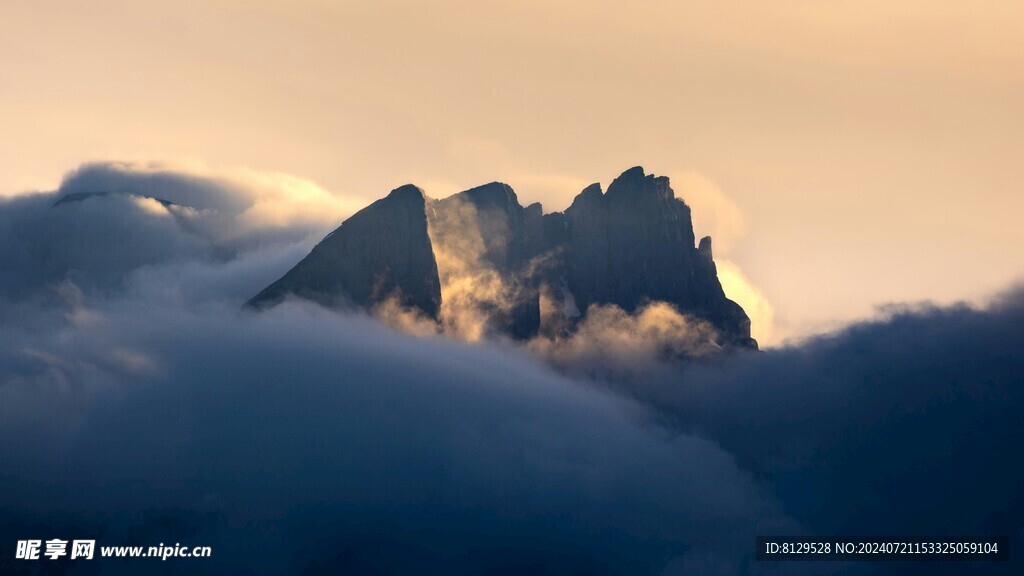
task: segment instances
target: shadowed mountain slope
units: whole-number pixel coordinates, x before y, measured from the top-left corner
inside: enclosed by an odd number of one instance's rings
[[[649,301],[664,301],[675,305],[679,310],[708,320],[727,336],[730,344],[752,347],[757,346],[750,338],[750,321],[742,308],[724,295],[712,257],[710,236],[703,239],[696,249],[690,209],[681,199],[676,198],[667,178],[645,175],[642,167],[634,167],[619,175],[603,195],[599,184],[593,184],[580,193],[565,212],[567,283],[581,311],[593,304],[615,304],[630,313]]]
[[[426,199],[423,191],[411,184],[394,190],[387,196],[356,213],[314,247],[312,251],[281,278],[263,290],[247,303],[247,307],[264,308],[275,305],[290,294],[334,307],[371,307],[393,297],[401,306],[417,309],[431,318],[436,318],[440,308],[441,296],[437,267],[428,231],[425,210]]]

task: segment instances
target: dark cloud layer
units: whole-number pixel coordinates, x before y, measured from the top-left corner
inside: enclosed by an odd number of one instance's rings
[[[986,309],[911,307],[799,346],[684,366],[659,362],[641,350],[591,370],[592,350],[524,349],[505,343],[463,343],[438,337],[416,338],[396,333],[370,317],[290,303],[262,314],[242,313],[239,304],[307,249],[315,225],[238,222],[248,194],[202,178],[164,176],[132,185],[171,201],[207,208],[192,228],[133,197],[112,195],[53,208],[53,194],[18,198],[0,203],[0,260],[8,272],[0,283],[0,563],[7,570],[16,539],[95,537],[101,545],[180,543],[213,546],[212,559],[100,560],[70,566],[73,573],[348,574],[616,574],[907,573],[1013,573],[1020,565],[767,564],[754,562],[754,537],[766,534],[1000,534],[1021,542],[1024,469],[1015,454],[1022,435],[1024,295],[1015,291]]]
[[[458,573],[519,562],[549,564],[547,572],[561,573],[560,566],[615,573],[650,573],[691,548],[705,557],[742,558],[758,525],[790,528],[770,499],[712,442],[691,437],[674,437],[636,424],[639,408],[554,375],[529,358],[490,347],[471,348],[441,339],[419,340],[391,333],[367,317],[347,317],[301,307],[287,307],[258,317],[225,310],[197,315],[174,309],[152,310],[140,318],[137,307],[97,311],[96,326],[58,335],[14,353],[15,374],[5,373],[4,406],[21,415],[3,419],[4,457],[18,474],[0,482],[4,508],[15,514],[53,513],[102,526],[105,540],[127,539],[133,530],[169,538],[215,542],[219,556],[208,566],[263,565],[266,573],[297,571],[309,560],[381,563],[401,569]],[[203,519],[194,536],[154,527],[165,516]],[[338,551],[355,546],[351,560],[329,558]],[[262,559],[254,564],[243,556],[258,551]],[[308,546],[308,556],[289,557]]]
[[[1024,512],[1024,468],[1016,449],[1024,439],[1024,355],[1024,291],[1016,290],[982,311],[964,305],[947,308],[924,306],[890,311],[887,320],[858,325],[798,347],[747,359],[727,368],[691,369],[681,377],[691,385],[670,387],[668,382],[647,391],[686,429],[700,429],[737,456],[739,462],[765,480],[786,503],[787,511],[825,532],[862,533],[884,529],[900,534],[998,534],[1020,537]]]
[[[786,511],[816,533],[841,534],[1001,535],[1013,538],[1018,550],[1024,538],[1024,467],[1016,449],[1024,439],[1024,355],[1024,291],[1018,289],[1005,295],[983,310],[964,305],[943,308],[927,305],[891,309],[878,321],[863,323],[795,347],[737,359],[723,366],[699,366],[665,371],[656,377],[616,385],[658,408],[673,428],[716,440],[780,499]],[[970,566],[960,566],[953,573],[969,573]],[[936,566],[928,565],[924,573],[934,573]],[[978,573],[992,573],[989,565]]]

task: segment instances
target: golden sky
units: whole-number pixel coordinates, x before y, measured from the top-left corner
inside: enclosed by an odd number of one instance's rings
[[[618,2],[606,1],[429,2],[225,1],[178,2],[6,0],[0,4],[0,194],[55,187],[63,173],[86,160],[185,161],[292,174],[338,194],[369,201],[406,182],[416,182],[436,197],[494,179],[511,183],[525,202],[540,200],[548,210],[562,210],[585,184],[610,179],[635,164],[672,177],[676,192],[694,206],[697,234],[712,233],[727,275],[744,277],[774,309],[773,341],[867,315],[876,304],[899,300],[981,298],[1024,277],[1024,12],[1024,1],[875,1]]]

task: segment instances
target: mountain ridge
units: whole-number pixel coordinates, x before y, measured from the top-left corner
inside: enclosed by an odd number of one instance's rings
[[[750,320],[742,308],[726,296],[717,275],[709,236],[696,243],[689,206],[673,192],[668,177],[647,174],[640,165],[624,171],[604,192],[598,182],[582,190],[565,211],[545,214],[539,202],[523,207],[511,185],[494,181],[442,199],[431,199],[423,190],[411,184],[400,187],[352,216],[327,236],[290,271],[248,301],[245,307],[260,309],[272,306],[291,294],[332,307],[372,308],[391,298],[434,321],[441,321],[446,309],[476,289],[472,304],[487,317],[486,331],[526,340],[541,332],[541,293],[552,296],[556,309],[575,307],[585,316],[590,305],[616,305],[630,314],[650,302],[665,301],[682,313],[705,320],[716,329],[721,347],[757,349],[757,342],[750,337]]]

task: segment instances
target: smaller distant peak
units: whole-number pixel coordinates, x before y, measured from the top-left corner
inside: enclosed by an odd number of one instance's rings
[[[422,201],[425,200],[426,196],[425,192],[417,186],[412,184],[407,184],[391,191],[387,197],[400,200],[407,199],[415,199],[417,198]]]
[[[601,195],[603,192],[600,183],[592,183],[585,188],[581,191],[580,195]]]
[[[160,198],[138,193],[128,190],[113,190],[111,191],[81,192],[72,192],[64,195],[57,199],[53,204],[54,207],[69,203],[80,202],[94,198],[119,197],[125,197],[154,200],[165,207],[177,206],[176,203]]]

